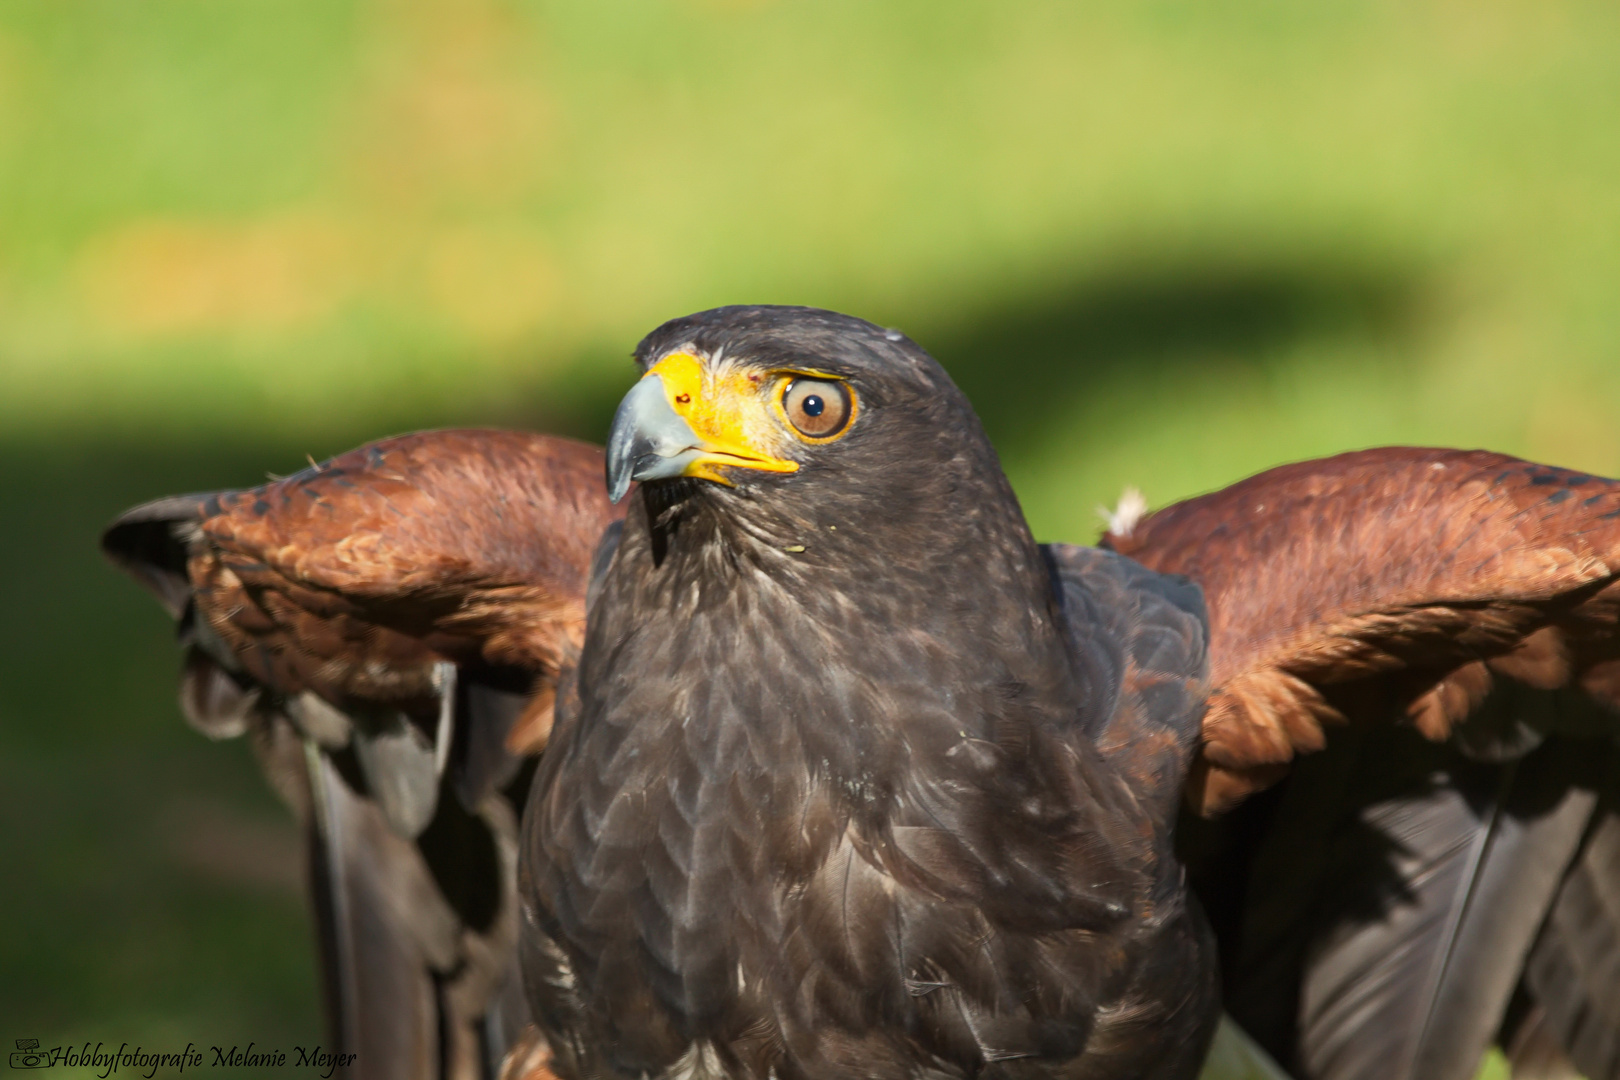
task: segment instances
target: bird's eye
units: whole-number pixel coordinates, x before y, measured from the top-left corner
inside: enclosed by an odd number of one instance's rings
[[[802,434],[813,439],[827,439],[839,434],[848,424],[853,413],[851,392],[843,382],[811,378],[799,378],[788,384],[782,399],[783,407],[791,424]]]

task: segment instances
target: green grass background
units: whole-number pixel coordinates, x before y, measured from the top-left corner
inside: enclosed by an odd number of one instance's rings
[[[764,301],[827,305],[904,329],[942,359],[977,402],[1041,537],[1089,541],[1097,507],[1135,483],[1158,505],[1287,460],[1391,441],[1486,446],[1596,472],[1620,473],[1620,10],[1605,2],[1109,2],[498,0],[13,0],[0,8],[0,866],[0,1039],[289,1046],[318,1038],[313,974],[288,826],[239,744],[209,745],[182,727],[171,699],[175,657],[159,609],[97,560],[94,534],[123,505],[172,491],[250,483],[387,432],[456,422],[531,425],[597,438],[629,378],[628,349],[658,321],[717,303]]]

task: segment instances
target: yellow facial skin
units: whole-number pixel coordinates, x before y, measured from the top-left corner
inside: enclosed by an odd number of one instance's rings
[[[833,440],[796,437],[787,425],[780,401],[785,388],[796,376],[810,372],[763,372],[756,368],[724,362],[710,366],[689,353],[676,352],[663,357],[646,374],[660,376],[670,407],[685,420],[702,442],[702,453],[689,463],[681,475],[714,481],[730,486],[723,469],[740,468],[783,473],[797,472],[799,464],[784,455],[796,443],[815,443]]]

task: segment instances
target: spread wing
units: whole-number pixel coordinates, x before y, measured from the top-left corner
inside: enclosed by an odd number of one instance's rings
[[[1615,834],[1614,676],[1620,591],[1620,483],[1484,452],[1387,448],[1287,466],[1158,512],[1104,542],[1159,571],[1188,575],[1205,589],[1210,621],[1211,680],[1201,760],[1192,767],[1187,801],[1206,816],[1228,809],[1294,771],[1282,785],[1217,822],[1183,821],[1182,848],[1221,943],[1227,1006],[1243,1025],[1298,1075],[1316,1080],[1468,1080],[1492,1040],[1513,1048],[1534,1034],[1544,1052],[1596,1079],[1620,1076],[1610,1003],[1620,997],[1620,908],[1602,902],[1618,891],[1606,838]]]
[[[102,537],[109,558],[151,589],[176,618],[183,651],[181,708],[196,728],[217,739],[247,732],[270,780],[304,822],[330,1028],[339,1045],[358,1054],[349,1075],[366,1079],[492,1077],[528,1015],[516,974],[516,821],[528,775],[521,765],[546,744],[558,672],[580,648],[590,553],[615,514],[603,491],[601,450],[571,441],[515,432],[465,430],[420,433],[377,442],[255,489],[163,499],[127,512]]]
[[[1620,483],[1482,451],[1383,448],[1285,466],[1151,514],[1124,535],[1107,534],[1102,543],[1160,572],[1186,575],[1204,587],[1210,615],[1212,692],[1204,721],[1204,751],[1190,781],[1189,799],[1206,814],[1218,811],[1279,779],[1297,753],[1322,749],[1325,726],[1353,715],[1385,715],[1391,705],[1403,706],[1424,735],[1441,740],[1484,699],[1497,674],[1548,690],[1575,680],[1590,691],[1614,699],[1620,595]]]

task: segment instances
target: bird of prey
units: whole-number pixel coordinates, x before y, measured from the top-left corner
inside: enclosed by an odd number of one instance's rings
[[[1193,1077],[1221,1003],[1300,1078],[1469,1077],[1492,1040],[1512,1043],[1519,1063],[1620,1076],[1620,852],[1612,764],[1620,587],[1620,484],[1479,452],[1390,449],[1289,466],[1114,528],[1098,549],[1036,544],[970,406],[933,359],[901,334],[820,310],[724,308],[665,324],[636,350],[643,374],[616,415],[605,465],[622,524],[598,487],[594,451],[538,436],[445,431],[384,442],[251,492],[161,501],[120,518],[103,543],[181,617],[188,715],[214,735],[249,729],[272,777],[307,818],[334,1027],[363,1076],[488,1075],[525,1010],[509,979],[516,949],[536,1033],[514,1056],[563,1077]],[[513,885],[511,807],[526,798],[519,873]],[[512,761],[546,747],[532,778]]]

